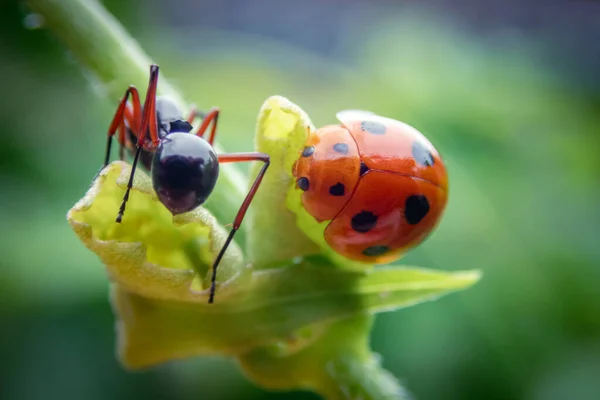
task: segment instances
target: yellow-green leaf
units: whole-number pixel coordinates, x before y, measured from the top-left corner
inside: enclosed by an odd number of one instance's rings
[[[249,259],[257,265],[267,266],[296,257],[319,253],[319,247],[306,236],[296,225],[295,216],[285,205],[288,189],[295,184],[291,173],[293,164],[299,154],[307,135],[307,131],[312,125],[306,113],[297,106],[281,96],[273,96],[266,100],[260,110],[257,122],[255,142],[256,150],[268,154],[270,158],[270,166],[259,190],[255,196],[247,222],[249,231],[261,233],[248,236],[247,249]],[[251,176],[256,175],[262,165],[254,165]]]
[[[250,231],[260,231],[261,235],[249,235],[247,247],[250,259],[259,264],[267,265],[297,256],[313,254],[320,252],[325,254],[338,265],[348,268],[366,269],[371,265],[351,261],[335,253],[325,241],[323,233],[329,221],[318,222],[303,208],[301,201],[301,191],[297,189],[292,172],[293,166],[301,154],[309,132],[316,130],[307,114],[297,105],[282,96],[272,96],[266,100],[261,108],[257,121],[256,144],[257,150],[269,154],[271,158],[271,165],[252,206],[252,212],[248,222]],[[257,173],[260,166],[256,165],[253,171],[253,176]]]
[[[282,352],[278,346],[266,346],[239,356],[240,364],[248,376],[266,388],[281,390],[296,388],[301,381],[302,388],[307,388],[321,394],[328,400],[356,398],[367,400],[391,399],[401,400],[409,397],[393,375],[381,367],[379,357],[371,352],[368,340],[374,317],[370,315],[362,315],[344,319],[328,324],[320,324],[305,330],[304,337],[299,337],[299,341],[311,341],[307,345],[290,352]]]
[[[477,272],[446,273],[416,269],[380,268],[367,273],[323,267],[323,258],[312,263],[307,261],[282,267],[252,272],[252,279],[231,286],[226,300],[217,297],[218,303],[206,308],[195,303],[148,298],[118,288],[114,288],[113,305],[119,320],[119,352],[124,363],[131,367],[143,367],[177,358],[206,354],[240,355],[264,346],[274,346],[283,355],[297,352],[328,331],[329,324],[352,316],[392,310],[436,298],[449,292],[465,288],[476,282],[479,276]]]
[[[88,248],[96,253],[105,265],[111,280],[127,290],[146,297],[162,299],[206,302],[212,261],[224,242],[227,233],[209,212],[201,208],[173,217],[156,197],[149,177],[138,169],[122,223],[116,223],[115,219],[127,184],[131,168],[125,162],[113,162],[101,172],[84,197],[69,211],[67,218],[75,232]],[[234,242],[229,248],[219,268],[218,281],[223,282],[233,279],[244,270],[242,253]]]
[[[130,166],[123,162],[114,162],[101,172],[84,197],[68,212],[68,219],[74,230],[87,247],[96,253],[105,265],[113,286],[112,304],[117,317],[119,354],[123,364],[131,368],[145,367],[178,358],[204,354],[217,354],[239,356],[266,348],[277,349],[277,358],[270,361],[266,359],[264,367],[286,362],[288,356],[311,346],[323,335],[335,341],[336,333],[331,330],[337,321],[413,305],[471,285],[479,279],[478,272],[441,272],[422,269],[382,267],[368,270],[360,269],[334,268],[329,259],[321,255],[305,257],[297,262],[287,261],[280,262],[279,268],[257,269],[245,266],[240,249],[233,243],[219,266],[217,302],[211,305],[206,304],[210,270],[214,258],[226,238],[226,230],[217,224],[215,218],[202,208],[174,217],[157,199],[148,176],[138,170],[122,224],[114,222],[130,175]],[[343,358],[333,360],[343,369],[355,365],[347,373],[363,368],[380,369],[370,358],[358,361],[352,357],[346,364]],[[318,362],[323,347],[314,347],[306,356],[307,364]],[[323,378],[315,377],[315,385],[319,384]],[[288,367],[293,371],[294,357]],[[367,382],[361,382],[361,391]],[[261,232],[249,231],[259,236]]]

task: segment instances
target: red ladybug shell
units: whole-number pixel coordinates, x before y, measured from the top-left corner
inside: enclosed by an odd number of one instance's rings
[[[448,193],[448,182],[446,169],[440,156],[431,143],[416,129],[404,123],[364,111],[348,110],[336,114],[342,125],[328,125],[309,135],[304,149],[294,168],[297,188],[303,190],[302,199],[303,206],[318,221],[330,221],[325,231],[326,242],[338,253],[352,260],[378,264],[391,262],[401,257],[406,251],[422,242],[436,226],[446,206]]]

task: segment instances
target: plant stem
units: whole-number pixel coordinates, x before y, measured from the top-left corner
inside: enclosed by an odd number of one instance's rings
[[[95,88],[115,104],[123,95],[127,87],[132,84],[144,91],[148,83],[149,67],[153,62],[117,20],[96,0],[26,0],[28,7],[34,12],[42,16],[44,20],[44,27],[50,30],[78,60],[85,74],[92,79]],[[221,165],[219,181],[206,206],[221,222],[228,223],[232,221],[245,195],[247,188],[247,180],[238,169],[231,165]],[[159,94],[168,96],[178,103],[182,110],[189,110],[188,105],[178,91],[170,85],[162,70],[158,90]],[[220,146],[215,145],[217,152],[222,153]],[[245,242],[240,237],[240,243]]]
[[[410,400],[411,397],[392,374],[381,366],[379,355],[373,353],[370,348],[368,338],[374,322],[374,315],[360,315],[344,320],[338,321],[328,333],[331,338],[326,347],[333,351],[333,355],[324,365],[323,378],[317,386],[319,392],[329,400],[348,400],[352,399],[375,400]]]
[[[374,321],[374,315],[357,315],[332,323],[318,324],[311,326],[300,335],[310,338],[309,332],[315,334],[325,327],[324,333],[315,341],[304,348],[294,349],[289,355],[281,352],[286,346],[272,347],[261,347],[237,357],[246,375],[263,387],[274,390],[310,389],[328,400],[410,400],[411,397],[392,374],[381,366],[379,356],[371,351],[368,338]],[[296,338],[294,345],[302,345],[302,339]]]
[[[329,363],[326,366],[327,371],[330,376],[331,382],[322,388],[321,393],[329,400],[348,400],[353,399],[376,400],[410,400],[411,396],[399,384],[397,380],[391,373],[380,366],[376,355],[370,354],[362,360],[355,357],[357,356],[349,353],[348,357],[340,357],[336,360]]]

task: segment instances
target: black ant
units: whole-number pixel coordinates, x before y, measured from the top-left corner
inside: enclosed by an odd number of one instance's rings
[[[128,88],[119,104],[108,131],[108,139],[104,167],[109,163],[113,135],[119,130],[120,158],[124,159],[123,148],[127,146],[133,153],[135,141],[135,153],[128,185],[116,219],[117,224],[121,222],[125,211],[138,161],[141,156],[143,165],[151,172],[153,187],[161,203],[174,215],[191,211],[204,203],[213,190],[218,178],[220,163],[259,161],[264,163],[247,195],[237,213],[230,232],[213,265],[210,293],[208,303],[213,303],[216,289],[216,274],[218,265],[242,222],[246,212],[265,174],[270,162],[268,154],[254,152],[223,154],[217,155],[213,147],[219,113],[219,108],[214,108],[205,113],[192,109],[188,118],[184,120],[181,112],[173,100],[162,96],[156,97],[159,69],[158,65],[150,65],[150,79],[143,110],[138,91],[133,85]],[[202,122],[194,134],[192,123],[196,116],[202,117]],[[204,140],[204,134],[212,124],[208,140]],[[131,95],[132,107],[127,102]]]

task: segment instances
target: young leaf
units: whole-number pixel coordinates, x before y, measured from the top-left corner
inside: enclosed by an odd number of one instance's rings
[[[299,107],[280,96],[273,96],[266,100],[260,110],[256,126],[255,149],[270,155],[270,166],[255,197],[246,221],[249,232],[261,232],[256,235],[249,235],[246,248],[249,260],[257,265],[266,266],[300,256],[319,253],[319,249],[296,225],[294,214],[286,207],[285,201],[288,190],[295,185],[291,172],[294,163],[297,158],[306,139],[307,131],[312,125],[308,116]],[[253,165],[251,176],[255,176],[262,165]]]
[[[262,233],[258,235],[249,235],[247,247],[250,259],[259,264],[268,264],[299,256],[323,252],[338,265],[348,268],[366,269],[370,265],[351,261],[335,253],[325,241],[323,233],[329,221],[318,222],[303,208],[301,201],[301,191],[296,188],[296,183],[292,173],[294,164],[300,156],[308,135],[315,128],[307,114],[298,106],[282,96],[272,96],[265,101],[260,111],[257,124],[256,143],[257,150],[269,154],[271,158],[271,165],[260,189],[255,198],[250,218],[248,222],[250,231]],[[254,167],[253,174],[257,174],[259,166]]]
[[[204,306],[186,301],[169,301],[141,296],[115,286],[112,304],[119,319],[119,352],[124,363],[132,368],[144,367],[177,358],[206,354],[241,355],[260,347],[271,345],[285,349],[306,347],[310,342],[296,339],[308,332],[317,336],[328,331],[329,324],[352,316],[392,310],[435,298],[447,293],[470,286],[479,278],[477,272],[447,273],[413,269],[377,269],[368,274],[323,266],[324,259],[320,259],[314,264],[308,261],[299,264],[253,272],[252,279],[227,286],[228,296],[218,297],[216,305]]]

